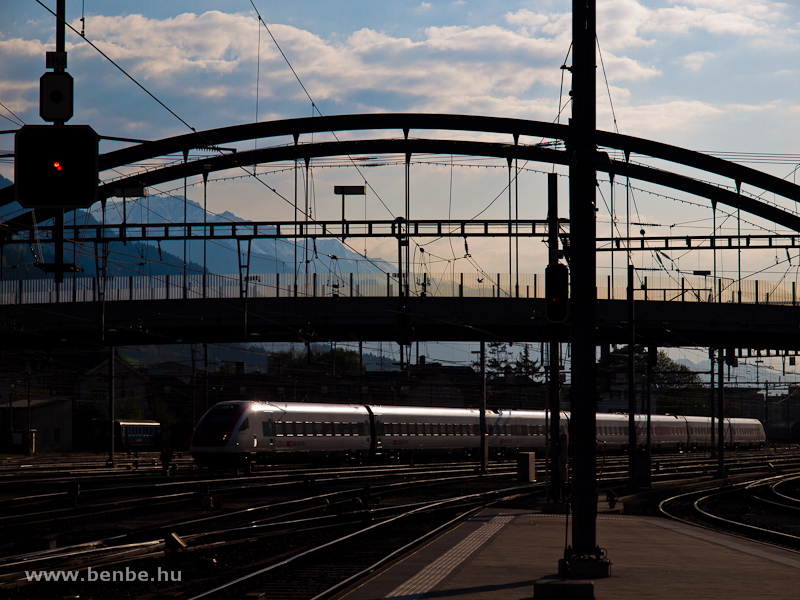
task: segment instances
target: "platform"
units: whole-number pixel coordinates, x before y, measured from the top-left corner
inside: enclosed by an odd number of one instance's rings
[[[611,578],[594,580],[594,595],[598,600],[653,599],[701,599],[752,600],[796,598],[800,566],[800,554],[655,517],[599,515],[597,522],[597,543],[605,548],[612,563]],[[437,598],[459,600],[513,600],[534,598],[534,581],[556,575],[558,559],[563,557],[565,540],[571,540],[571,531],[567,534],[565,517],[518,510],[490,509],[477,515],[340,595],[336,600],[407,600]]]

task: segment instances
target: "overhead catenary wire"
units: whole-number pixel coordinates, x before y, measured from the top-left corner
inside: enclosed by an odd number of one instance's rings
[[[195,133],[196,129],[190,125],[181,117],[165,104],[124,69],[100,49],[82,33],[77,31],[71,24],[62,19],[65,26],[78,35],[87,43],[113,65],[130,80],[188,128]],[[58,19],[58,15],[48,7],[40,0],[34,0],[42,7]]]

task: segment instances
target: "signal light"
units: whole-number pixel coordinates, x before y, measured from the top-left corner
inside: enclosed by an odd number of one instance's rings
[[[25,125],[15,133],[15,198],[24,208],[53,208],[70,209],[88,207],[98,199],[98,136],[89,125]]]
[[[558,323],[563,322],[567,319],[569,312],[569,274],[567,266],[560,263],[547,265],[545,272],[546,312],[547,319],[552,322]]]

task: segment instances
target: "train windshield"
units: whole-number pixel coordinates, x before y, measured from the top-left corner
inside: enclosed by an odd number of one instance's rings
[[[211,435],[223,433],[228,425],[239,409],[239,405],[231,404],[221,404],[212,408],[205,417],[201,429],[202,433]]]

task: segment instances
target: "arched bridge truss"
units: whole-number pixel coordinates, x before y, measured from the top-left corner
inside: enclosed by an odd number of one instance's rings
[[[188,177],[282,161],[308,161],[321,157],[387,154],[411,155],[418,154],[463,155],[570,165],[570,127],[563,125],[517,119],[441,114],[366,114],[294,119],[240,125],[177,136],[101,154],[101,170],[106,171],[179,152],[185,161],[119,178],[98,187],[101,201],[115,195],[115,189],[156,185]],[[260,327],[251,313],[258,300],[244,298],[242,304],[230,299],[230,313],[213,321],[206,316],[211,306],[219,307],[220,300],[192,300],[194,306],[173,323],[153,318],[164,313],[156,306],[120,310],[116,328],[106,326],[115,320],[104,306],[102,340],[116,332],[117,343],[168,343],[186,335],[180,332],[205,320],[206,339],[231,339],[234,330],[243,340],[258,336],[263,340],[370,339],[373,332],[392,330],[396,340],[423,339],[543,339],[546,330],[541,299],[517,298],[520,305],[499,315],[490,308],[491,298],[461,298],[458,308],[431,307],[432,298],[409,298],[399,309],[395,298],[370,302],[373,309],[365,321],[364,305],[358,301],[344,309],[321,298],[273,298],[269,309],[261,309]],[[739,191],[743,185],[799,202],[800,186],[762,172],[701,153],[638,138],[597,131],[598,147],[616,152],[597,152],[595,170],[671,188],[746,212],[800,233],[800,215]],[[773,312],[760,307],[730,306],[731,312],[721,316],[721,305],[707,306],[670,303],[673,307],[657,308],[657,302],[649,301],[648,318],[637,308],[637,329],[652,342],[661,345],[706,345],[796,349],[800,344],[800,334],[786,336],[788,321],[800,323],[792,306],[773,307]],[[82,313],[69,316],[69,305],[48,312],[51,323],[43,326],[27,343],[21,324],[31,329],[23,306],[0,307],[5,340],[24,345],[48,338],[93,341],[92,332],[69,334],[67,322],[91,322],[91,307],[76,304],[71,309]],[[622,341],[626,312],[619,302],[599,300],[598,340]],[[729,179],[733,185],[728,188],[685,175],[631,162],[636,154]],[[10,238],[56,216],[54,209],[26,213],[0,224],[0,234]],[[300,136],[313,133],[371,131],[398,131],[396,137],[300,143]],[[509,135],[506,143],[415,137],[419,133],[443,131]],[[226,144],[255,139],[276,139],[286,137],[295,142],[236,152],[223,148]],[[188,161],[189,150],[219,151],[219,155]],[[0,189],[0,206],[13,201],[13,188]],[[751,344],[736,343],[748,331],[753,335]],[[532,222],[530,235],[542,235]],[[363,330],[352,327],[355,321],[364,321]],[[775,345],[769,340],[782,335],[781,344]],[[298,235],[285,227],[284,236]],[[465,235],[455,227],[450,235]],[[332,229],[324,234],[334,238]]]
[[[478,116],[439,114],[389,113],[345,115],[294,119],[246,124],[198,132],[144,143],[100,155],[101,172],[172,154],[199,149],[220,151],[219,156],[183,162],[117,179],[99,187],[99,200],[115,196],[115,189],[140,186],[151,186],[187,177],[275,162],[338,156],[357,156],[369,154],[434,154],[490,157],[570,165],[570,126],[519,119]],[[651,183],[687,193],[754,215],[800,233],[800,216],[747,195],[681,174],[630,162],[630,156],[640,155],[696,169],[731,180],[737,190],[746,185],[799,202],[800,186],[757,170],[697,152],[657,142],[598,130],[597,137],[599,147],[621,151],[627,159],[616,160],[598,152],[597,171]],[[300,135],[315,133],[364,131],[368,130],[402,132],[403,137],[329,142],[298,143]],[[420,138],[410,136],[420,131],[439,131],[506,134],[512,137],[509,143]],[[292,136],[296,143],[234,152],[223,150],[223,145],[247,140],[277,138]],[[4,223],[9,233],[30,227],[34,217],[30,212]],[[0,207],[13,201],[13,186],[0,191]],[[36,217],[38,223],[52,218],[56,211],[38,210]],[[539,143],[520,144],[520,138],[539,138]],[[559,142],[564,142],[564,149],[556,149]]]

